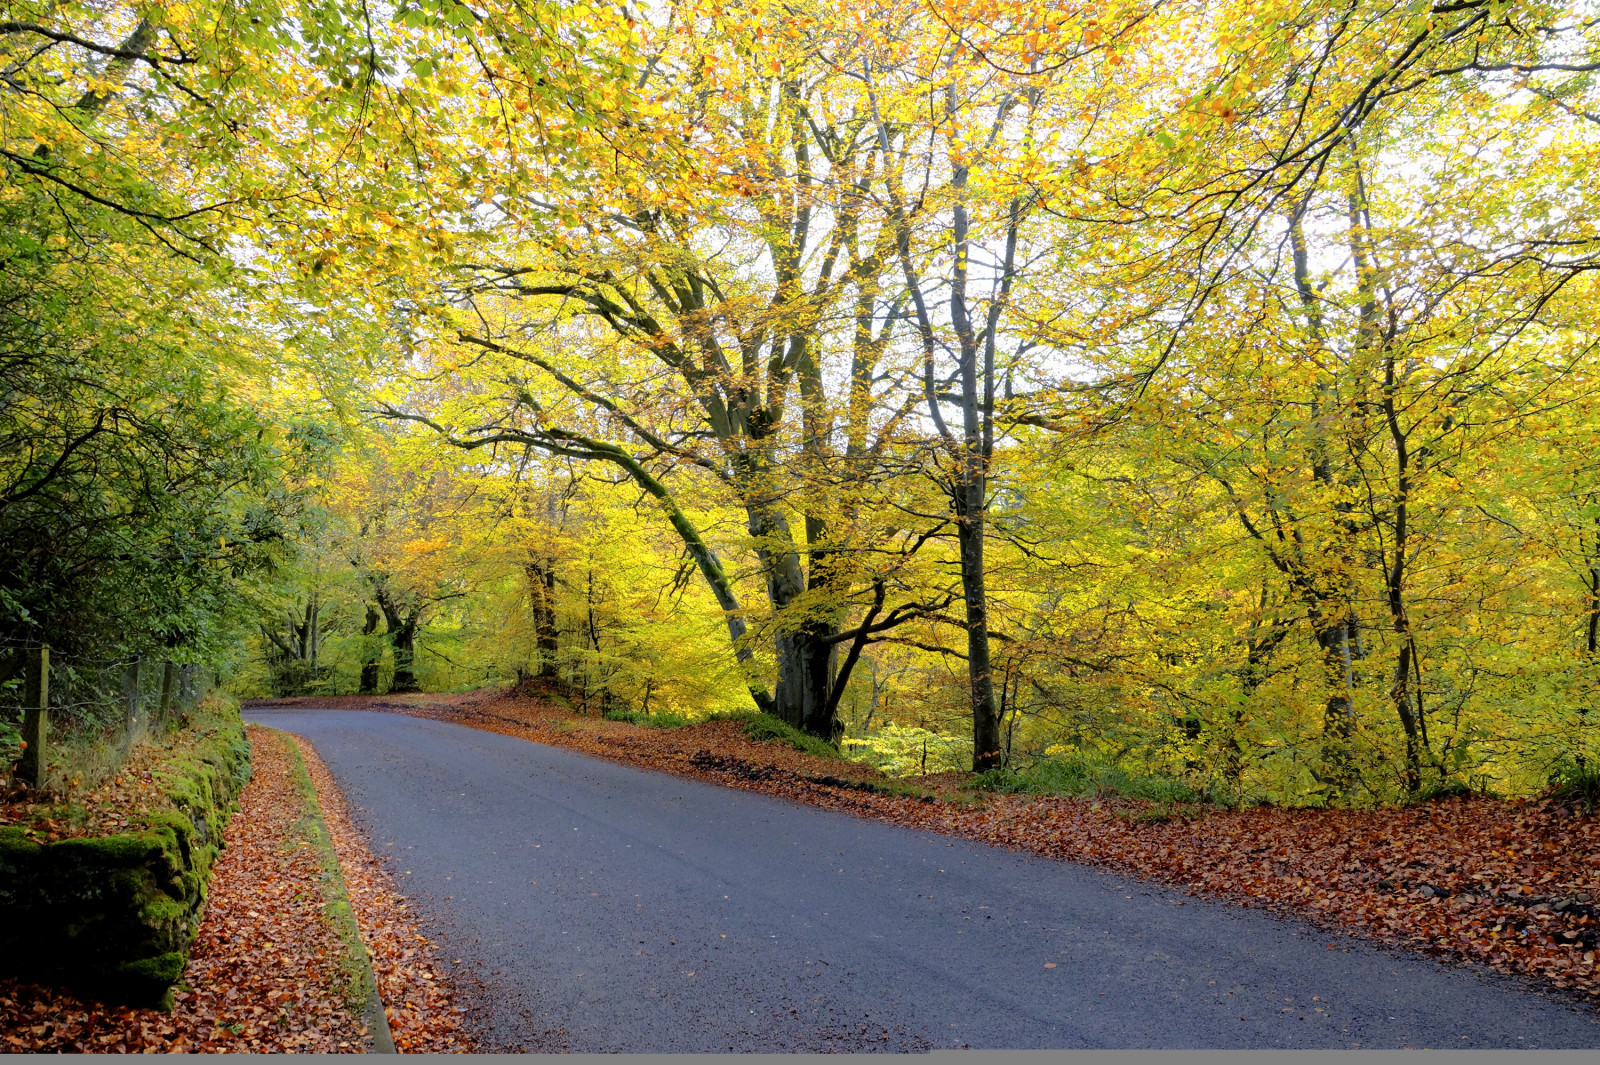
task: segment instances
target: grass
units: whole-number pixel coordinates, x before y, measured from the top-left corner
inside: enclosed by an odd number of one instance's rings
[[[1130,771],[1112,762],[1081,755],[1038,762],[1021,770],[998,769],[979,774],[973,782],[976,788],[1000,793],[1084,797],[1121,797],[1146,800],[1166,806],[1214,801],[1214,797],[1196,790],[1181,780],[1169,776]]]
[[[826,741],[803,732],[768,714],[751,711],[729,712],[718,713],[698,720],[670,712],[646,713],[624,710],[611,710],[602,715],[609,720],[628,722],[641,727],[672,729],[685,727],[704,721],[733,721],[741,723],[741,731],[751,739],[784,743],[794,748],[821,758],[837,760],[843,758],[837,747]]]
[[[751,739],[784,743],[794,748],[821,758],[836,760],[843,759],[840,751],[831,743],[803,732],[769,714],[754,712],[714,714],[709,720],[729,720],[742,722],[742,732]]]
[[[1407,800],[1414,803],[1422,803],[1468,797],[1486,793],[1472,787],[1470,783],[1459,780],[1447,780],[1423,786]]]
[[[685,716],[669,712],[653,713],[644,713],[626,710],[607,710],[602,716],[608,720],[627,722],[641,727],[665,729],[681,728],[693,724],[693,720]]]
[[[324,874],[321,881],[325,910],[344,948],[339,967],[345,981],[344,997],[349,1007],[365,1021],[369,1034],[382,1052],[393,1048],[370,957],[366,950],[343,876],[342,868],[323,815],[317,793],[298,747],[287,733],[271,729],[263,729],[282,745],[291,767],[292,785],[303,805],[297,831],[316,853]]]

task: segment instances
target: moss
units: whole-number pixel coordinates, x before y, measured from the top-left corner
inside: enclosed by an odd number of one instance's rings
[[[137,832],[101,837],[86,837],[64,840],[51,845],[53,851],[64,857],[69,856],[87,866],[98,865],[112,867],[144,863],[167,853],[168,840],[154,832]]]
[[[23,828],[16,826],[0,827],[0,876],[7,874],[10,863],[19,863],[35,859],[44,846],[29,838]]]
[[[296,829],[317,854],[324,874],[321,881],[325,910],[344,947],[340,967],[345,983],[344,996],[352,1011],[365,1017],[380,1043],[388,1038],[383,1009],[370,959],[365,947],[343,877],[340,863],[320,807],[316,791],[299,750],[292,740],[280,734],[290,760],[293,783],[303,803],[303,812]]]
[[[172,985],[180,979],[187,962],[187,950],[169,952],[116,965],[105,985],[120,992],[117,997],[146,1002],[153,1007],[169,1011],[173,1008]]]
[[[0,968],[36,979],[54,979],[115,1001],[171,1006],[170,986],[181,976],[226,824],[249,775],[249,745],[236,709],[208,721],[154,774],[169,808],[144,815],[135,831],[40,844],[18,830],[0,830],[0,908],[8,918],[0,924]]]
[[[182,973],[187,963],[187,955],[179,952],[169,952],[160,955],[118,965],[118,972],[131,978],[167,985],[175,983]]]
[[[164,895],[158,895],[147,904],[140,913],[141,923],[152,928],[160,928],[171,923],[186,920],[190,915],[190,909],[180,901]]]

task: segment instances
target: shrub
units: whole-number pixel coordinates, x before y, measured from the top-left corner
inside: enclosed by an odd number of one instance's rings
[[[1579,808],[1586,814],[1592,814],[1600,803],[1600,767],[1569,762],[1557,769],[1550,779],[1549,797],[1558,801],[1569,803]]]
[[[865,761],[889,776],[895,777],[968,770],[972,761],[972,739],[935,732],[924,728],[888,725],[865,737],[843,740],[853,760]]]

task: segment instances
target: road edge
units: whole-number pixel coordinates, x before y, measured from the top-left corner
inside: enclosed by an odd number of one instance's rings
[[[398,1054],[379,990],[370,955],[366,949],[344,879],[341,865],[324,818],[319,797],[298,746],[289,733],[256,723],[256,727],[272,732],[286,745],[291,756],[293,783],[303,802],[302,828],[317,853],[325,875],[322,886],[325,902],[324,909],[344,945],[350,981],[349,997],[361,1004],[359,1010],[373,1044],[370,1053]]]

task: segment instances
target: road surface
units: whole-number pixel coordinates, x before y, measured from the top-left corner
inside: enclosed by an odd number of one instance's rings
[[[376,852],[391,854],[402,886],[452,962],[469,974],[470,1021],[489,1049],[650,1052],[915,1051],[945,1048],[1196,1047],[1600,1047],[1600,1015],[1528,991],[1510,979],[1365,945],[1254,911],[1080,867],[585,757],[568,751],[447,723],[374,712],[251,710],[246,717],[309,738],[329,767]]]

